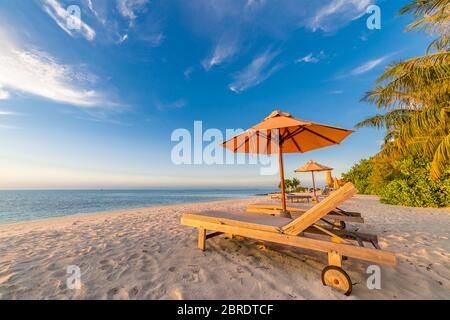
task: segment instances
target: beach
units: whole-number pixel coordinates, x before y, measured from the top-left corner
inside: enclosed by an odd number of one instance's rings
[[[352,295],[348,297],[321,284],[321,273],[327,262],[325,254],[240,238],[230,239],[220,236],[208,240],[204,253],[197,249],[197,230],[179,224],[181,214],[214,209],[240,211],[248,204],[267,201],[265,197],[175,205],[71,216],[37,221],[0,225],[0,299],[450,299],[450,213],[449,209],[413,208],[380,204],[376,197],[358,195],[346,202],[341,208],[361,212],[366,224],[348,224],[348,228],[378,235],[381,248],[398,254],[397,268],[381,267],[381,289],[369,290],[366,285],[368,263],[352,259],[346,260],[343,266],[354,283]],[[81,273],[81,289],[67,289],[68,266],[78,266]]]

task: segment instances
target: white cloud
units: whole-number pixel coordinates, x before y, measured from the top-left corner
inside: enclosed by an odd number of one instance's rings
[[[89,10],[97,17],[98,17],[98,13],[94,7],[92,0],[86,0]]]
[[[120,43],[122,43],[128,40],[129,37],[128,34],[125,34],[121,36],[120,37],[118,41]]]
[[[94,109],[90,108],[88,109],[84,108],[86,109],[82,109],[82,113],[76,116],[74,116],[78,119],[93,122],[101,123],[105,123],[124,126],[130,126],[132,125],[128,123],[120,120],[115,116],[116,113],[106,109],[97,109],[99,108]]]
[[[309,27],[314,31],[318,30],[329,31],[336,29],[336,27],[358,18],[365,14],[365,9],[373,2],[369,0],[333,0],[326,5],[319,8],[309,23]]]
[[[0,124],[0,129],[7,130],[18,130],[22,128],[16,126],[4,125]]]
[[[183,74],[186,79],[190,79],[191,74],[194,72],[194,68],[192,67],[188,67],[188,68],[184,70]]]
[[[96,35],[95,31],[80,18],[78,18],[74,15],[70,15],[68,11],[56,0],[45,0],[43,4],[43,8],[49,15],[58,25],[64,31],[71,36],[73,36],[77,33],[79,33],[88,40],[90,41],[94,40]],[[69,28],[67,23],[69,16],[71,19],[75,19],[75,23],[81,27],[78,29]]]
[[[312,53],[309,54],[303,57],[296,59],[295,62],[296,63],[304,62],[309,63],[316,63],[320,60],[315,57],[314,57]]]
[[[95,77],[88,73],[72,66],[58,63],[55,58],[44,52],[32,49],[24,49],[18,46],[7,37],[0,32],[0,69],[0,86],[10,91],[15,91],[44,98],[58,102],[84,107],[106,107],[117,106],[117,104],[110,102],[100,93],[90,87],[95,81]]]
[[[306,28],[312,30],[334,31],[344,26],[353,20],[364,15],[368,5],[377,0],[322,0],[318,1],[304,0],[288,0],[270,1],[246,0],[240,1],[218,0],[211,1],[207,0],[199,0],[195,1],[178,1],[182,7],[181,14],[185,16],[189,23],[187,24],[195,35],[217,41],[217,39],[227,39],[216,42],[206,58],[200,61],[205,70],[209,70],[215,66],[252,51],[255,43],[260,43],[256,39],[264,38],[272,43],[286,40],[292,32],[301,28]],[[324,58],[316,53],[300,58],[295,62],[304,62],[315,63]],[[238,39],[234,44],[230,39]]]
[[[0,116],[19,116],[20,114],[16,112],[8,111],[4,111],[0,110]]]
[[[261,6],[265,4],[266,2],[266,0],[247,0],[246,5],[246,7],[257,6]]]
[[[0,84],[0,100],[4,100],[9,99],[10,95],[8,91],[4,90]]]
[[[159,101],[156,102],[156,105],[157,109],[161,110],[172,109],[179,109],[183,108],[187,106],[187,102],[183,99],[179,99],[175,101],[170,103],[163,103]]]
[[[257,10],[266,5],[266,0],[247,0],[245,5],[244,9],[249,10]]]
[[[335,91],[331,91],[327,94],[335,95],[338,95],[343,93],[343,90],[333,90]]]
[[[284,39],[289,33],[301,28],[305,27],[314,31],[322,30],[327,32],[337,30],[354,20],[364,15],[368,6],[378,1],[374,0],[294,0],[260,1],[254,0],[240,1],[218,0],[197,0],[195,1],[179,1],[182,6],[181,13],[190,19],[189,25],[196,33],[216,39],[226,33],[230,35],[238,35],[241,42],[244,43],[260,34],[271,37]]]
[[[210,56],[205,59],[202,64],[205,70],[210,70],[213,66],[218,65],[224,62],[232,57],[237,53],[238,49],[237,42],[234,40],[227,40],[221,39],[216,45],[213,51]]]
[[[306,63],[316,63],[320,61],[324,56],[325,54],[323,50],[316,56],[312,53],[309,54],[303,57],[301,57],[295,60],[294,62],[297,63],[305,62]]]
[[[157,9],[149,11],[147,7],[151,0],[95,0],[83,0],[85,11],[85,15],[91,18],[96,28],[97,33],[96,38],[103,42],[112,42],[119,45],[131,39],[146,42],[150,47],[159,47],[165,39],[165,35],[161,29],[161,12]],[[138,20],[141,16],[143,18]]]
[[[145,34],[140,36],[139,39],[145,42],[151,46],[152,47],[158,47],[162,44],[165,39],[165,36],[163,32],[158,32],[154,34],[145,35]]]
[[[352,76],[353,75],[357,75],[362,74],[368,72],[373,69],[380,64],[386,60],[390,55],[388,55],[386,56],[380,57],[380,58],[368,61],[356,68],[351,71]]]
[[[282,65],[278,63],[272,66],[272,62],[279,52],[272,52],[268,50],[262,54],[253,59],[253,61],[242,71],[236,74],[234,82],[229,85],[229,89],[234,92],[239,93],[244,91],[250,88],[258,85],[264,81],[272,75],[272,74],[280,69]]]
[[[149,0],[117,0],[117,7],[118,9],[120,14],[124,17],[129,19],[130,21],[130,26],[134,26],[134,21],[137,17],[137,12],[145,9],[145,7],[149,2]]]
[[[368,40],[369,36],[367,33],[363,32],[362,33],[359,37],[360,40],[365,42],[366,41]]]

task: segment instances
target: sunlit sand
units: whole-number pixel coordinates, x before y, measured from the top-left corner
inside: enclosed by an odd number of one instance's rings
[[[197,234],[195,230],[179,225],[181,213],[215,209],[242,210],[248,203],[267,202],[267,198],[259,198],[167,206],[77,216],[0,226],[0,299],[232,299],[419,299],[447,299],[450,288],[450,244],[448,232],[450,228],[450,211],[443,209],[422,209],[379,204],[376,197],[356,196],[343,206],[348,210],[361,212],[366,224],[348,226],[379,235],[380,247],[398,254],[397,268],[381,268],[381,290],[369,290],[366,285],[368,263],[350,259],[343,263],[354,283],[352,296],[347,297],[320,283],[321,272],[326,263],[326,255],[267,243],[259,243],[241,238],[230,240],[220,236],[208,240],[206,252],[199,251],[196,246]],[[67,267],[71,265],[79,266],[81,271],[81,290],[67,289]]]

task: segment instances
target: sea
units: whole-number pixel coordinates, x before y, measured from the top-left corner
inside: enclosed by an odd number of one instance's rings
[[[107,211],[176,204],[225,200],[245,198],[275,191],[266,189],[241,189],[237,190],[207,189],[197,189],[195,190],[0,190],[0,224],[3,224],[82,214],[88,214]]]

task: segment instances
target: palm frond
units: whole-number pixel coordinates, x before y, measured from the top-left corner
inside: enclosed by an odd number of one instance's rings
[[[368,126],[379,128],[386,128],[385,142],[378,156],[389,158],[397,158],[413,154],[422,157],[433,158],[431,174],[434,180],[442,175],[448,167],[450,160],[450,46],[449,38],[450,15],[450,0],[416,0],[400,10],[400,14],[413,13],[418,19],[408,26],[408,30],[419,30],[438,35],[428,48],[428,55],[417,57],[390,65],[382,75],[376,79],[376,88],[368,92],[362,100],[375,104],[378,109],[387,111],[364,120],[356,124],[357,128]]]
[[[374,90],[367,93],[363,100],[369,102],[374,103],[379,109],[388,108],[398,108],[403,105],[403,108],[420,109],[424,107],[428,104],[448,100],[450,89],[450,53],[445,52],[411,59],[392,65],[376,80],[377,86]],[[387,83],[384,85],[380,84]]]
[[[432,179],[436,180],[449,168],[450,164],[450,134],[443,138],[441,142],[437,148],[433,158],[431,169],[431,173]]]
[[[399,137],[401,140],[405,141],[416,138],[418,136],[422,135],[426,135],[432,132],[434,137],[438,133],[433,131],[439,130],[444,130],[450,128],[450,106],[443,107],[443,105],[435,105],[410,115],[407,120],[400,124]]]
[[[411,12],[419,19],[407,26],[406,30],[412,30],[414,29],[425,32],[429,34],[435,34],[439,35],[439,38],[432,42],[428,49],[430,51],[433,47],[438,51],[448,51],[450,46],[450,42],[448,37],[450,25],[450,0],[416,0],[404,7],[400,10],[399,14],[403,14]]]
[[[411,116],[412,111],[403,109],[395,109],[383,114],[378,114],[370,118],[364,120],[356,124],[354,128],[370,127],[381,128],[385,128],[389,129],[397,126],[400,124],[405,122],[407,118]]]

